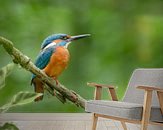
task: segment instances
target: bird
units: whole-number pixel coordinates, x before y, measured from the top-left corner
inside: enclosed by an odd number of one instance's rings
[[[66,34],[58,33],[60,34],[53,34],[44,39],[41,45],[41,49],[35,61],[35,63],[36,67],[40,69],[48,76],[52,78],[56,81],[56,85],[58,85],[59,81],[58,80],[58,76],[66,69],[69,62],[70,56],[68,49],[69,44],[73,41],[76,40],[90,36],[90,34],[86,34],[73,36]],[[32,74],[31,84],[34,86],[34,91],[37,93],[44,93],[44,85],[42,81],[34,74]],[[35,101],[39,101],[43,99],[43,95],[41,96],[36,98]]]

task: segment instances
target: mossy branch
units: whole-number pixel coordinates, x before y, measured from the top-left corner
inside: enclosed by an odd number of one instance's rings
[[[67,99],[76,105],[81,107],[84,108],[85,108],[85,101],[87,101],[78,94],[73,91],[68,89],[63,85],[59,83],[57,86],[55,82],[52,78],[50,78],[42,71],[38,68],[31,62],[30,58],[23,54],[23,53],[13,46],[13,43],[7,39],[4,39],[6,38],[0,36],[0,45],[3,45],[4,48],[12,58],[14,63],[19,64],[25,69],[33,73],[39,77],[47,86],[47,90],[54,90],[54,89],[58,92],[57,94],[57,98],[63,102],[67,101],[64,99]]]

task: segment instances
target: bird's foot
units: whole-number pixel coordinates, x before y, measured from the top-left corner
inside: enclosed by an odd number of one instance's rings
[[[56,96],[56,91],[54,89],[53,96]]]
[[[55,77],[51,77],[55,80],[56,84],[57,86],[59,83],[58,79]]]
[[[56,80],[56,85],[60,84],[59,83],[59,82],[56,78],[55,82]]]

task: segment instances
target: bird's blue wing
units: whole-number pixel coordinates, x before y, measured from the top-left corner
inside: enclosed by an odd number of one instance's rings
[[[38,67],[40,69],[44,69],[49,62],[52,55],[55,50],[54,46],[53,48],[48,48],[40,52],[38,56],[37,57],[36,61],[35,62],[36,67]],[[34,78],[37,76],[33,74],[32,77],[32,81],[33,79]]]
[[[42,69],[46,67],[46,66],[49,62],[51,56],[53,52],[53,50],[51,49],[46,49],[46,50],[41,52],[38,56],[35,62],[35,64],[38,68]]]

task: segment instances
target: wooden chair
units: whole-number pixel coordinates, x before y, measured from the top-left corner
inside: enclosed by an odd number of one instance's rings
[[[127,129],[126,123],[130,123],[141,124],[141,130],[147,130],[148,124],[157,125],[160,127],[156,127],[160,130],[163,130],[163,76],[163,68],[161,69],[136,69],[133,73],[131,77],[124,97],[122,101],[118,101],[115,89],[115,87],[107,85],[100,84],[94,83],[88,83],[89,86],[94,86],[95,88],[95,93],[94,100],[90,100],[86,102],[86,106],[85,110],[88,112],[92,112],[93,114],[93,119],[92,130],[96,130],[97,122],[99,117],[107,118],[120,121],[124,130],[128,130]],[[101,94],[102,88],[107,88],[111,96],[112,100],[113,101],[105,100],[101,100]]]

